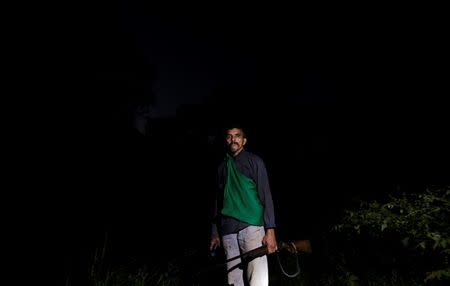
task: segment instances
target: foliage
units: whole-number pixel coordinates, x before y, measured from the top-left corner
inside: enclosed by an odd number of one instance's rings
[[[154,265],[149,271],[146,265],[142,265],[138,267],[126,266],[111,267],[111,265],[105,261],[107,234],[105,234],[105,242],[101,250],[97,248],[94,253],[93,258],[90,264],[88,279],[88,285],[93,286],[175,286],[182,285],[179,263],[175,260],[162,262],[161,265]]]
[[[149,272],[145,265],[135,270],[129,267],[121,267],[111,270],[109,269],[104,272],[100,271],[100,269],[93,269],[91,272],[89,279],[89,285],[94,286],[151,286],[155,285],[162,286],[175,286],[182,285],[178,266],[169,261],[166,265],[153,267]]]
[[[450,268],[448,264],[448,257],[450,253],[450,187],[431,190],[427,190],[423,193],[403,194],[397,197],[389,196],[389,200],[383,203],[377,201],[367,202],[361,201],[357,210],[347,210],[340,223],[333,227],[334,232],[342,234],[349,241],[365,241],[371,244],[371,248],[386,257],[390,254],[383,252],[383,247],[389,246],[393,248],[399,246],[404,249],[399,252],[393,252],[389,258],[391,265],[398,266],[395,262],[401,261],[400,254],[407,258],[402,260],[409,266],[411,272],[424,271],[424,281],[429,282],[439,280],[450,280]]]

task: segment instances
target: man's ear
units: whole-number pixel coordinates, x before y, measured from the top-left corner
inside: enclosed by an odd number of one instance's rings
[[[247,142],[247,138],[244,138],[243,143],[244,146]]]

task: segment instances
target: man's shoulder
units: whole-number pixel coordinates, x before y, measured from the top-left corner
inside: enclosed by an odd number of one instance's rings
[[[217,168],[221,169],[222,168],[226,165],[226,160],[224,160],[220,161],[217,165]]]
[[[227,159],[226,155],[225,155],[216,162],[216,165],[218,169],[223,169],[226,165],[227,163]]]
[[[245,151],[245,155],[246,155],[248,159],[259,164],[262,163],[264,163],[263,159],[258,155],[254,153],[249,151]]]

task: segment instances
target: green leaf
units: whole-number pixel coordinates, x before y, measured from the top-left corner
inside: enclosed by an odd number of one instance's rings
[[[407,237],[402,240],[402,244],[406,247],[408,247],[409,241],[409,239],[411,238]]]
[[[419,247],[423,249],[427,248],[426,247],[426,243],[427,242],[423,241],[419,243],[418,246]]]

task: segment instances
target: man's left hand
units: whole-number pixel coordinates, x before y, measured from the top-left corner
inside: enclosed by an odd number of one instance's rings
[[[265,236],[263,238],[263,242],[262,240],[263,245],[266,245],[268,250],[268,255],[277,251],[277,243],[275,235],[275,230],[273,229],[267,229],[266,232]]]

